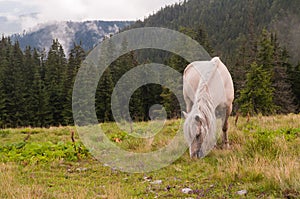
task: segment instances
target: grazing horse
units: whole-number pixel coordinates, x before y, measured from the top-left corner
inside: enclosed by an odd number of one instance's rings
[[[234,89],[232,79],[230,74],[226,67],[217,56],[210,61],[200,61],[194,62],[187,66],[184,72],[183,79],[183,92],[187,113],[183,112],[184,116],[186,119],[184,123],[184,135],[189,144],[190,152],[191,157],[201,158],[207,155],[211,149],[215,146],[217,139],[216,130],[217,132],[217,119],[221,119],[222,123],[223,139],[222,138],[224,148],[228,148],[229,144],[227,131],[228,129],[228,119],[232,110],[232,103],[234,99]]]

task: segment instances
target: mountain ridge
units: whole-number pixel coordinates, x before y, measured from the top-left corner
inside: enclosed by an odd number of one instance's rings
[[[31,46],[32,48],[36,48],[40,50],[47,49],[51,46],[53,39],[58,39],[67,53],[72,48],[74,43],[76,44],[80,44],[84,50],[89,51],[98,44],[106,37],[110,35],[118,32],[122,29],[132,24],[134,21],[114,21],[92,20],[82,22],[64,21],[47,23],[38,25],[33,28],[27,32],[20,34],[15,34],[11,36],[13,41],[17,41],[20,43],[20,47],[24,50],[27,46]]]

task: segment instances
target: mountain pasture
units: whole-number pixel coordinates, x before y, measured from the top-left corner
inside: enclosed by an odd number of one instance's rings
[[[229,139],[231,148],[223,151],[219,145],[206,157],[202,159],[191,159],[187,151],[184,155],[169,166],[160,170],[147,173],[136,174],[124,173],[106,166],[94,159],[80,141],[78,134],[73,135],[72,131],[76,132],[74,127],[29,128],[0,130],[0,183],[1,189],[0,198],[244,198],[298,198],[300,194],[300,123],[300,115],[292,115],[285,116],[281,115],[267,117],[259,116],[250,118],[249,122],[246,118],[240,117],[236,127],[234,123],[235,118],[230,118]],[[169,143],[179,126],[180,120],[171,120],[166,123],[162,131],[153,138],[138,140],[131,137],[117,128],[114,123],[108,123],[100,124],[110,140],[126,150],[137,152],[146,152],[155,150]],[[147,123],[138,123],[142,127]]]

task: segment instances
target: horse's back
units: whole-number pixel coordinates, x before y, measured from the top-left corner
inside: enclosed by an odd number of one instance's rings
[[[219,58],[214,58],[210,61],[198,61],[194,62],[187,66],[184,72],[183,81],[183,91],[185,98],[188,98],[193,101],[195,97],[197,90],[201,83],[207,85],[212,98],[217,104],[222,103],[226,103],[228,106],[233,100],[234,96],[234,92],[232,79],[230,74],[228,70],[224,64],[223,64]]]

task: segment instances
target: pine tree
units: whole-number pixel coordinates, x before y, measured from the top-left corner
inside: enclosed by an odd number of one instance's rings
[[[214,50],[210,43],[207,32],[206,33],[205,27],[204,29],[202,24],[201,26],[197,26],[194,30],[195,31],[195,35],[194,39],[201,44],[206,51],[211,55],[215,54],[214,53]]]
[[[64,93],[66,94],[65,99],[66,100],[64,104],[63,112],[64,122],[66,125],[70,125],[74,123],[73,119],[72,108],[72,93],[76,75],[79,69],[81,64],[85,58],[85,53],[82,47],[79,45],[74,44],[74,48],[70,50],[66,73],[64,83]]]
[[[24,65],[23,65],[21,70],[22,74],[24,93],[23,92],[24,108],[24,114],[23,112],[22,120],[25,126],[29,126],[28,125],[32,126],[32,123],[31,123],[33,120],[32,115],[33,117],[33,112],[31,112],[32,108],[31,104],[30,104],[32,100],[31,97],[32,97],[31,90],[32,92],[31,87],[33,80],[33,73],[34,75],[32,68],[34,67],[33,64],[33,60],[32,56],[31,47],[27,46],[25,50],[24,57]]]
[[[258,65],[262,65],[263,66],[265,70],[267,70],[271,72],[274,68],[275,63],[274,54],[274,48],[275,48],[272,42],[270,33],[265,29],[263,29],[261,37],[258,43]],[[271,75],[273,75],[272,72]]]
[[[96,93],[96,112],[99,122],[111,121],[112,120],[111,105],[111,97],[113,89],[113,83],[111,73],[109,68],[107,69],[106,69],[101,78],[98,85]]]
[[[292,84],[292,90],[295,95],[295,104],[297,105],[297,109],[296,112],[300,112],[300,63],[298,63],[298,65],[294,67],[290,70],[289,71],[289,76],[291,80]]]
[[[292,85],[289,78],[288,73],[287,71],[291,69],[292,66],[289,62],[289,57],[288,53],[286,49],[280,47],[279,43],[278,43],[276,34],[272,34],[271,36],[271,40],[273,44],[274,48],[274,74],[272,81],[272,85],[274,88],[274,102],[275,104],[278,108],[277,113],[282,114],[292,113],[296,111],[295,98],[295,96],[292,90]]]
[[[138,66],[138,62],[134,53],[135,52],[128,52],[117,59],[111,66],[111,71],[113,83],[115,86],[120,79],[120,78],[132,69],[137,66]],[[142,105],[142,99],[143,97],[141,93],[141,89],[139,89],[134,92],[130,98],[129,109],[130,114],[133,119],[144,118],[144,111]],[[130,118],[123,118],[125,117],[125,113],[123,113],[123,109],[121,107],[129,106],[127,104],[123,104],[125,96],[125,93],[118,93],[117,100],[116,98],[113,102],[118,104],[114,106],[119,110],[114,110],[120,114],[119,116],[123,119],[127,120]],[[122,42],[121,47],[121,51],[123,52],[127,52],[128,50],[128,43],[126,39],[125,38]],[[123,87],[127,88],[127,86],[132,85],[132,83],[133,79],[129,79],[130,82],[123,82]]]
[[[191,27],[187,27],[181,26],[179,29],[179,31],[185,34],[193,39],[199,43],[209,54],[213,55],[214,53],[214,51],[210,44],[207,33],[203,27],[202,25],[198,25],[200,26]]]
[[[274,90],[272,87],[271,76],[269,70],[264,69],[263,65],[259,66],[254,62],[251,66],[250,71],[247,73],[246,84],[244,88],[241,91],[240,97],[238,98],[237,102],[240,106],[240,109],[243,114],[249,113],[253,115],[260,113],[264,115],[269,115],[274,113],[276,108],[273,101],[273,94]]]
[[[163,87],[160,95],[162,98],[162,104],[163,104],[168,116],[168,118],[178,118],[181,113],[180,114],[180,109],[177,98],[170,90],[171,89],[167,88]],[[168,65],[182,74],[183,74],[185,68],[188,64],[188,62],[182,58],[176,55],[172,55],[168,61]],[[177,82],[180,80],[176,80],[171,76],[165,78],[168,83],[168,85],[172,85],[173,83],[173,88],[177,85],[181,85],[181,82]],[[183,88],[181,87],[179,88],[176,89],[182,90]]]
[[[246,73],[249,69],[252,62],[250,62],[250,50],[248,41],[245,36],[240,36],[240,41],[241,45],[238,48],[235,55],[234,56],[231,61],[231,64],[228,65],[229,68],[228,68],[230,72],[234,83],[235,99],[238,99],[240,95],[240,91],[244,88],[246,79]],[[233,110],[234,112],[238,110],[238,106],[235,102],[234,105]],[[234,66],[232,70],[230,66]]]
[[[145,111],[143,108],[143,102],[142,89],[140,88],[133,93],[130,99],[129,108],[130,113],[132,118],[135,120],[144,120],[145,116]],[[129,68],[129,69],[133,69],[135,67],[139,65],[134,53],[135,52],[130,52],[124,57],[126,61],[124,61],[128,64]]]
[[[2,37],[2,39],[0,42],[0,88],[0,127],[3,128],[7,127],[8,119],[9,116],[7,106],[7,102],[9,101],[6,91],[7,93],[7,89],[6,86],[8,85],[6,81],[7,81],[7,74],[6,72],[9,67],[9,63],[10,45],[7,38]]]
[[[22,118],[25,111],[24,108],[24,97],[23,99],[24,92],[22,74],[22,68],[24,60],[23,59],[23,54],[17,41],[13,46],[8,41],[8,46],[11,46],[6,49],[7,62],[8,61],[6,66],[3,70],[4,80],[3,78],[4,88],[4,92],[6,95],[5,99],[6,99],[5,106],[6,104],[6,122],[5,122],[8,127],[17,127],[23,125]]]
[[[64,82],[66,78],[66,64],[67,62],[65,56],[64,51],[61,45],[57,40],[53,40],[53,43],[48,53],[47,59],[45,63],[45,86],[47,95],[46,104],[48,113],[46,120],[48,125],[52,125],[56,126],[64,124],[63,114],[62,114],[64,106],[66,93],[64,93],[64,88],[63,90]]]
[[[248,49],[247,54],[248,58],[251,64],[252,63],[255,61],[256,61],[257,46],[255,30],[255,13],[254,0],[248,0],[248,21],[249,25],[248,26],[249,28],[248,32],[249,32],[247,36],[248,37],[247,42]]]
[[[31,95],[32,95],[30,104],[31,104],[33,115],[33,120],[32,122],[34,127],[44,127],[51,124],[47,124],[46,121],[48,110],[47,112],[46,101],[47,97],[45,87],[45,83],[42,78],[43,74],[43,61],[42,54],[38,53],[37,49],[35,49],[34,48],[32,57],[33,61],[33,80],[31,88]]]

